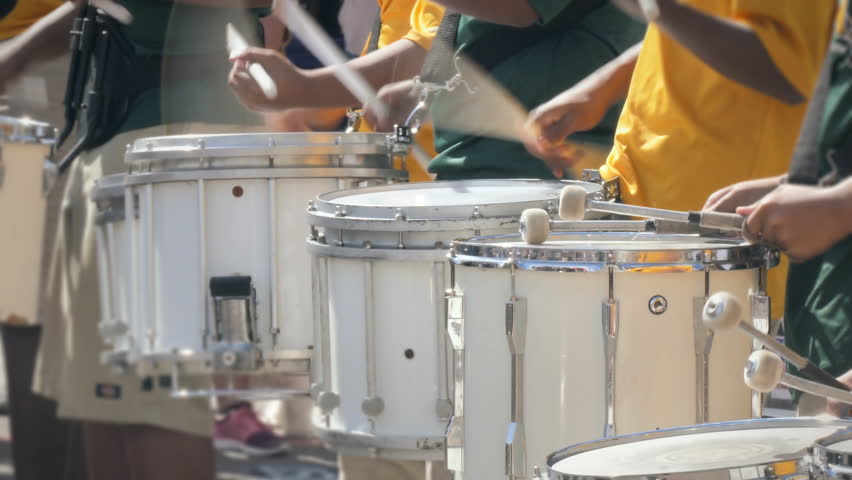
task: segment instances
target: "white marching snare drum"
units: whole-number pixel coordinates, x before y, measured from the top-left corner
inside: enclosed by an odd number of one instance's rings
[[[815,441],[845,427],[850,427],[850,422],[836,419],[802,417],[752,420],[693,426],[628,435],[576,445],[550,455],[546,461],[550,480],[627,479],[765,480],[789,479],[803,480],[809,478],[808,451]]]
[[[811,471],[815,480],[832,480],[836,479],[847,480],[852,479],[852,425],[844,430],[817,441],[812,450],[811,456],[812,460]]]
[[[448,360],[450,352],[445,331],[444,293],[449,284],[446,256],[452,239],[475,234],[517,232],[520,213],[527,208],[545,208],[555,213],[556,199],[565,182],[528,180],[473,180],[438,182],[371,188],[323,194],[310,204],[308,214],[312,229],[308,247],[314,258],[317,341],[312,371],[313,381],[312,392],[317,402],[313,421],[321,436],[343,453],[415,460],[443,460],[445,427],[452,412],[452,375]],[[593,192],[602,192],[599,185],[573,181]]]
[[[0,246],[0,271],[5,272],[0,281],[0,322],[21,325],[36,324],[39,298],[46,202],[46,196],[55,175],[55,167],[48,159],[51,146],[55,140],[55,129],[48,124],[24,118],[0,116]]]
[[[303,205],[320,192],[406,180],[406,172],[398,169],[404,161],[405,146],[393,143],[388,135],[373,133],[258,133],[254,134],[196,135],[144,138],[127,147],[126,161],[131,169],[125,180],[125,208],[135,213],[127,218],[130,258],[130,290],[135,294],[126,299],[132,348],[130,359],[139,374],[200,374],[285,373],[307,375],[313,343],[310,262],[303,243],[307,229]],[[198,394],[224,393],[198,390]],[[175,392],[186,396],[195,392]]]
[[[769,302],[763,290],[764,266],[777,260],[777,254],[734,238],[708,238],[695,235],[579,231],[551,235],[544,245],[526,245],[517,234],[454,241],[450,256],[456,285],[448,297],[448,329],[454,341],[457,391],[453,421],[448,432],[448,466],[465,478],[529,478],[535,465],[540,465],[546,454],[564,445],[612,435],[683,425],[752,417],[752,394],[742,381],[742,366],[752,347],[750,340],[739,334],[712,334],[703,326],[701,313],[706,297],[719,290],[731,291],[744,304],[751,299],[756,307]],[[576,222],[580,231],[587,224],[608,222]]]
[[[110,349],[101,356],[104,362],[122,370],[126,368],[134,347],[133,336],[130,331],[131,305],[132,292],[131,288],[129,235],[125,214],[125,182],[127,175],[120,174],[102,177],[96,181],[90,197],[97,205],[97,213],[95,220],[95,228],[99,282],[101,318],[98,326],[100,335]]]

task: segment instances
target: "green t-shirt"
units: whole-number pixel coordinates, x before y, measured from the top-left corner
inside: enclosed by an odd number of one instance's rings
[[[646,26],[630,18],[615,7],[608,3],[588,14],[575,26],[513,56],[493,69],[491,75],[529,110],[533,109],[583,79],[630,47],[641,41]],[[445,130],[436,119],[435,147],[438,155],[430,164],[429,170],[441,179],[496,178],[554,178],[549,169],[542,161],[527,153],[522,144]],[[462,15],[459,23],[457,49],[463,54],[467,46],[495,30],[512,28],[489,23]],[[603,121],[595,130],[574,135],[571,140],[611,146],[621,104],[610,109]],[[539,23],[545,24],[553,20],[570,4],[571,0],[529,0],[539,15]],[[460,95],[437,94],[432,106],[433,111],[442,108],[442,101],[457,102]]]
[[[162,0],[120,0],[121,4],[133,15],[133,23],[123,28],[127,38],[134,47],[138,56],[208,56],[211,67],[198,75],[184,75],[182,81],[173,81],[142,93],[135,101],[128,117],[122,126],[121,132],[167,123],[202,122],[228,124],[259,124],[259,118],[240,105],[226,83],[230,66],[225,38],[225,25],[230,22],[251,42],[259,44],[262,32],[258,17],[268,13],[268,9],[215,8],[180,4]],[[180,61],[172,63],[180,68]]]
[[[852,368],[852,236],[840,242],[822,255],[803,263],[791,265],[788,278],[785,324],[786,342],[794,349],[834,375],[840,375]],[[820,134],[821,163],[822,175],[829,173],[831,168],[828,158],[835,154],[832,150],[852,136],[852,40],[852,26],[850,22],[852,7],[850,3],[850,11],[847,15],[846,33],[835,38],[832,49],[833,65],[830,90],[826,99],[822,128]]]

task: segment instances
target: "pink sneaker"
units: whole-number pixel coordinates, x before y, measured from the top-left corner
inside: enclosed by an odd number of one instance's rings
[[[285,440],[260,421],[252,407],[248,405],[243,405],[228,411],[223,419],[215,422],[214,445],[218,450],[235,450],[253,456],[273,455],[284,451],[288,448]]]

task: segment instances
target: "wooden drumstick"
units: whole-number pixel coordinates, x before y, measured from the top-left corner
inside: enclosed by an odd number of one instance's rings
[[[248,64],[248,71],[250,75],[257,83],[261,90],[268,99],[272,100],[277,97],[277,86],[261,64],[255,63]],[[228,23],[226,26],[226,39],[228,51],[232,54],[242,51],[248,48],[248,43],[232,24]]]
[[[777,385],[783,385],[803,392],[849,404],[852,404],[852,394],[847,387],[837,388],[794,376],[786,372],[784,362],[777,354],[767,350],[756,350],[749,356],[744,371],[744,381],[751,389],[764,393],[770,393]]]
[[[727,292],[718,292],[710,297],[705,304],[702,314],[704,325],[708,328],[722,331],[737,328],[795,366],[803,375],[814,381],[839,389],[848,390],[846,386],[840,382],[833,376],[804,357],[796,353],[788,347],[769,335],[762,332],[747,322],[743,322],[743,309],[736,297]]]
[[[744,228],[744,223],[747,217],[735,214],[714,212],[694,211],[686,212],[645,207],[601,201],[590,198],[584,188],[576,185],[568,185],[562,189],[559,199],[559,215],[562,219],[572,221],[582,220],[585,216],[586,210],[664,220],[697,225],[701,227],[723,230],[742,232]]]

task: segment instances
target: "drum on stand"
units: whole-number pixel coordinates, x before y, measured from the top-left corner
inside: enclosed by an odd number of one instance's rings
[[[518,235],[492,236],[454,242],[450,255],[455,284],[448,297],[448,327],[456,349],[456,382],[463,387],[448,435],[448,466],[462,478],[529,478],[548,453],[563,445],[626,433],[698,423],[750,418],[761,413],[752,409],[752,394],[742,381],[742,366],[753,348],[747,337],[733,333],[713,335],[704,328],[701,313],[706,297],[721,290],[735,293],[743,304],[764,293],[765,269],[777,262],[777,253],[729,237],[713,238],[684,234],[579,231],[552,234],[544,245],[526,245]]]
[[[809,479],[809,466],[808,451],[817,440],[852,424],[844,420],[802,417],[797,418],[762,419],[693,426],[628,435],[576,445],[550,455],[546,460],[550,480],[625,479],[748,480]]]
[[[134,295],[118,296],[113,311],[127,311],[127,335],[120,343],[129,347],[128,355],[122,355],[120,346],[112,358],[130,364],[138,375],[172,375],[175,396],[219,395],[226,394],[252,398],[281,395],[281,389],[245,385],[243,375],[307,375],[313,346],[310,264],[303,242],[307,226],[302,205],[321,192],[407,180],[403,167],[406,146],[393,143],[388,135],[371,133],[259,133],[232,135],[189,135],[140,139],[128,146],[126,161],[131,172],[124,177],[125,247],[129,253],[126,286]],[[225,381],[201,389],[181,383],[189,377],[205,379],[212,374]]]
[[[852,479],[852,423],[849,428],[831,435],[816,442],[811,453],[811,478],[815,480],[847,480]]]
[[[313,420],[320,436],[345,454],[428,461],[444,459],[444,437],[452,409],[453,381],[445,323],[444,293],[450,284],[446,255],[453,238],[518,231],[519,216],[525,208],[543,208],[555,212],[557,195],[567,182],[526,180],[477,180],[421,183],[329,193],[318,197],[307,209],[312,231],[308,242],[314,263],[316,348],[312,371],[312,393],[317,402]],[[601,186],[589,183],[573,182],[601,195]]]
[[[55,129],[48,124],[24,118],[0,116],[0,246],[0,269],[3,273],[0,283],[0,322],[18,325],[31,325],[36,323],[39,298],[46,202],[46,196],[55,176],[55,166],[48,159],[56,134]]]

